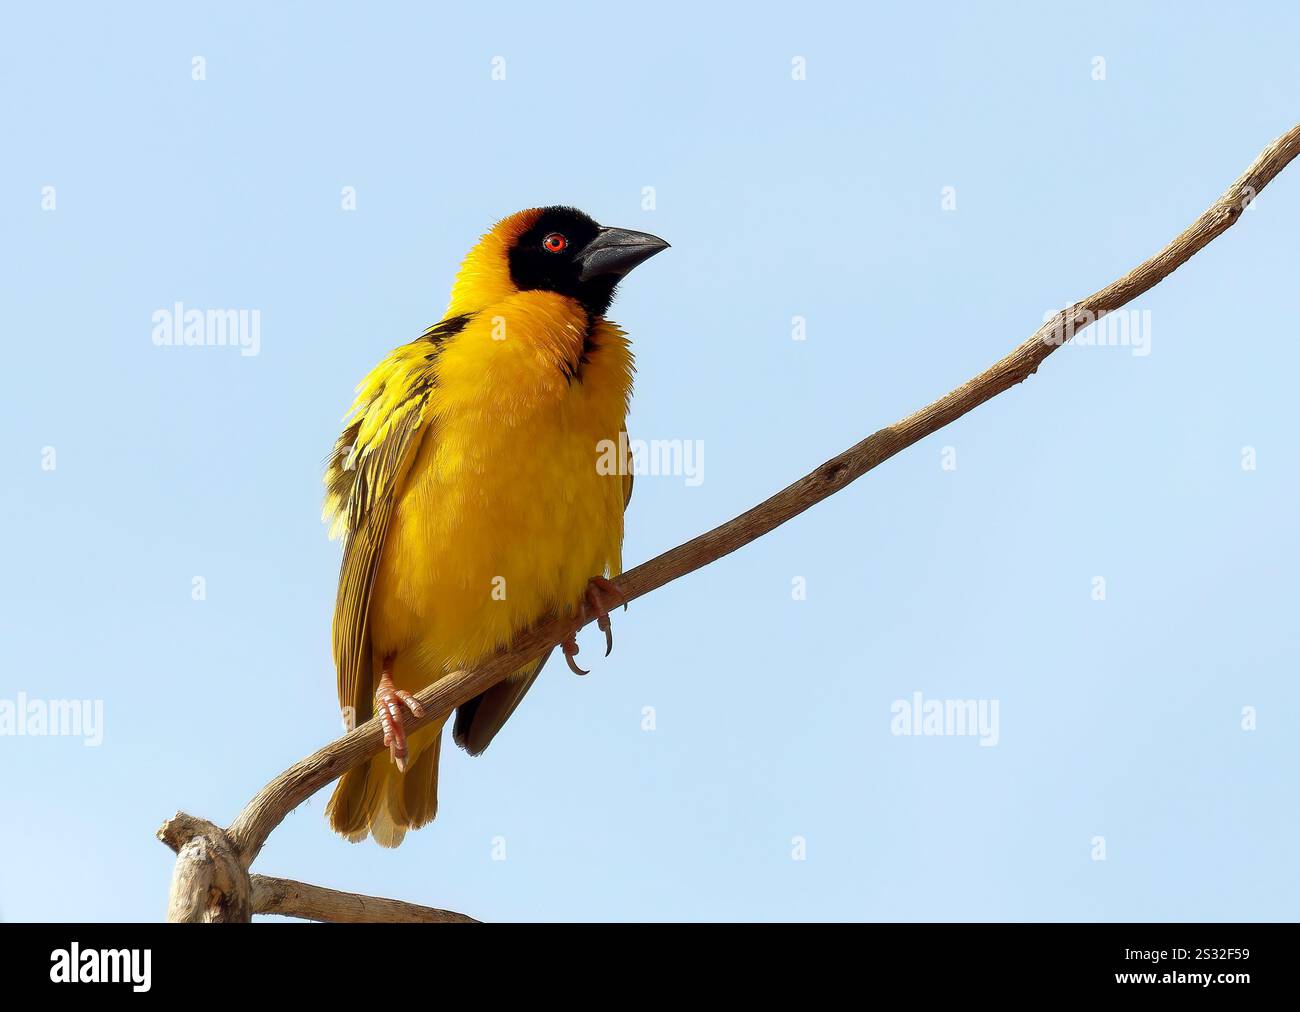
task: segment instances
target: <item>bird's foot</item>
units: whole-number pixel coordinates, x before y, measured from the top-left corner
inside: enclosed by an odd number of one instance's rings
[[[405,709],[417,718],[424,716],[424,710],[412,694],[394,686],[389,671],[385,668],[375,692],[376,709],[384,731],[384,743],[389,749],[391,759],[401,772],[405,772],[408,752],[404,719]]]
[[[585,610],[588,617],[595,616],[598,627],[606,635],[606,649],[605,656],[609,656],[613,647],[612,629],[609,614],[609,608],[621,606],[626,610],[629,603],[616,585],[604,577],[596,576],[589,580],[585,595]]]
[[[575,674],[584,675],[589,672],[577,666],[573,657],[580,651],[576,640],[576,631],[594,617],[600,630],[606,635],[606,656],[610,655],[613,645],[612,629],[609,613],[610,608],[621,605],[626,610],[628,603],[621,591],[609,580],[600,576],[594,576],[589,580],[585,593],[577,628],[562,642],[561,647],[569,667]]]

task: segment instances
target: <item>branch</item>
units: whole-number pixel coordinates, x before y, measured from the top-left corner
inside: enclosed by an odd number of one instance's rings
[[[894,455],[1032,375],[1068,335],[1148,291],[1235,223],[1252,200],[1300,151],[1300,125],[1274,141],[1207,211],[1159,252],[1111,284],[1078,303],[1063,309],[1006,357],[940,399],[862,441],[763,502],[730,521],[623,574],[615,583],[629,602],[718,559],[769,532],[838,491]],[[231,827],[230,835],[247,868],[270,834],[288,812],[349,769],[376,755],[382,747],[382,728],[374,718],[283,772],[254,798]],[[427,716],[408,724],[408,732],[444,716],[561,641],[571,629],[572,619],[557,616],[518,637],[511,646],[474,670],[450,673],[416,695]]]
[[[213,823],[178,812],[157,831],[157,837],[177,853],[169,899],[167,921],[183,923],[243,922],[251,919],[252,908],[249,876],[227,834]]]
[[[1234,224],[1250,203],[1300,151],[1299,125],[1273,142],[1209,209],[1163,249],[1113,283],[1076,304],[1063,309],[1011,353],[974,378],[915,413],[875,433],[740,516],[623,574],[615,583],[630,602],[716,560],[767,533],[844,487],[902,450],[938,430],[1035,373],[1044,360],[1074,332],[1148,291]],[[270,834],[288,812],[349,769],[371,758],[382,749],[382,728],[374,718],[286,770],[255,797],[221,838],[231,846],[244,870],[252,863]],[[442,717],[561,641],[570,630],[572,619],[556,616],[519,636],[510,647],[473,670],[450,673],[416,695],[427,715],[410,723],[410,731]],[[194,884],[218,894],[223,882],[199,877]],[[177,915],[194,916],[194,903],[177,905],[172,897]],[[226,885],[238,890],[240,883],[217,864]],[[195,855],[186,861],[205,869],[208,856]],[[292,886],[315,894],[316,887]],[[313,901],[302,894],[303,910]]]
[[[416,905],[402,901],[343,892],[296,881],[259,875],[251,875],[252,913],[272,914],[337,923],[479,923],[475,919],[461,913]]]
[[[338,891],[296,881],[248,873],[238,858],[226,831],[207,821],[179,812],[165,822],[155,835],[177,853],[169,902],[167,921],[189,923],[248,922],[254,912],[340,923],[478,923],[475,919],[460,913],[395,900]]]

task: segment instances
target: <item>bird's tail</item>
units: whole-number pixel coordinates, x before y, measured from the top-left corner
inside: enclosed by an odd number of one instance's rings
[[[331,828],[352,842],[358,842],[370,835],[382,847],[395,848],[401,843],[408,829],[418,829],[434,819],[437,809],[437,784],[442,722],[422,728],[408,736],[407,770],[402,774],[392,762],[386,750],[366,764],[348,771],[338,782],[326,809]]]

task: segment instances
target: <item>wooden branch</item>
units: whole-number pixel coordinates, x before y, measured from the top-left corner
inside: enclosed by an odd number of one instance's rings
[[[178,812],[158,830],[157,837],[178,853],[169,898],[167,921],[186,923],[245,922],[251,919],[252,909],[250,879],[225,831],[213,823]]]
[[[1124,276],[1080,302],[1061,311],[1006,357],[943,397],[889,427],[880,430],[740,516],[623,574],[615,583],[629,602],[712,562],[771,531],[842,488],[892,456],[1032,375],[1068,334],[1148,291],[1237,221],[1250,202],[1300,151],[1300,124],[1269,145],[1239,179],[1197,220],[1164,248]],[[285,771],[253,799],[229,830],[246,866],[252,862],[272,830],[296,806],[349,769],[377,754],[382,746],[382,728],[374,718]],[[408,724],[408,732],[442,717],[562,640],[569,631],[569,619],[554,618],[518,638],[512,646],[476,669],[449,674],[416,695],[427,716]]]
[[[259,875],[251,875],[253,912],[340,923],[479,923],[475,919],[460,913],[422,906],[398,900],[347,893],[296,881]]]
[[[630,601],[719,559],[772,530],[841,489],[902,450],[1033,375],[1044,360],[1074,332],[1148,291],[1235,223],[1252,200],[1300,151],[1299,125],[1274,141],[1210,208],[1164,248],[1113,283],[1076,304],[1063,309],[1012,352],[979,375],[915,413],[875,433],[740,516],[623,574],[615,583]],[[382,749],[382,729],[373,719],[284,771],[254,798],[230,827],[227,835],[245,869],[253,862],[269,835],[288,812],[349,769],[371,758]],[[570,620],[555,617],[522,634],[509,648],[473,670],[450,673],[416,695],[427,716],[407,724],[410,731],[444,716],[560,641],[569,632]]]
[[[190,923],[248,922],[254,912],[333,922],[478,923],[475,919],[460,913],[395,900],[338,891],[296,881],[260,875],[249,875],[225,830],[208,821],[179,812],[164,823],[155,835],[177,853],[167,915],[167,921]]]

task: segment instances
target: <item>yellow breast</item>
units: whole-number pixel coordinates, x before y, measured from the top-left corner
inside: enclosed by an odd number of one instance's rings
[[[615,325],[600,320],[589,332],[586,314],[570,300],[544,291],[512,295],[480,313],[440,351],[424,439],[400,487],[381,557],[370,605],[371,631],[375,652],[417,654],[425,683],[444,670],[471,665],[507,643],[518,631],[554,610],[575,608],[591,575],[620,572],[625,478],[608,470],[609,444],[617,445],[631,391],[632,356],[625,336]]]

